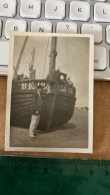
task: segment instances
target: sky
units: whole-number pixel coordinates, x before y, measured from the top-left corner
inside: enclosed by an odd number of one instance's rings
[[[56,62],[56,70],[60,69],[61,72],[66,73],[68,77],[72,80],[73,84],[76,88],[76,99],[77,97],[76,105],[88,106],[88,97],[89,75],[89,38],[64,37],[58,37],[57,40],[57,45],[56,49],[58,54],[57,53]],[[50,56],[49,58],[51,43],[51,38],[49,37],[32,37],[30,36],[27,41],[21,60],[19,69],[18,74],[22,74],[23,72],[26,76],[27,75],[29,74],[28,70],[31,53],[34,46],[35,50],[35,57],[34,66],[36,69],[36,78],[39,79],[45,79],[49,71],[49,64]],[[16,66],[20,53],[22,46],[24,42],[25,38],[24,36],[15,36],[14,47],[14,52],[13,67]],[[14,76],[14,71],[13,74]]]

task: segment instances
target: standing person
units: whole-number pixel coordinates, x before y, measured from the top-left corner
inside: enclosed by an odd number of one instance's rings
[[[39,124],[40,119],[41,105],[41,96],[39,91],[37,89],[34,94],[33,103],[33,113],[31,119],[31,121],[29,129],[29,136],[32,137],[36,137],[36,130]]]

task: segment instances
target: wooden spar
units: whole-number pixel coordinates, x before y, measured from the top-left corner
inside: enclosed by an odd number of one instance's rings
[[[57,54],[56,50],[57,38],[56,37],[52,37],[51,44],[51,50],[50,54],[49,58],[50,56],[49,70],[49,79],[52,80],[54,76],[55,70],[56,58]]]
[[[33,69],[34,67],[35,53],[35,48],[33,47],[32,55],[31,62],[29,68],[29,78],[31,79],[35,79],[36,70]]]
[[[23,44],[20,54],[18,60],[15,70],[15,77],[16,79],[17,75],[21,61],[21,59],[23,55],[27,41],[28,37],[27,35],[26,37]]]
[[[34,64],[35,54],[35,48],[33,47],[32,55],[31,66],[31,68]]]
[[[57,37],[52,37],[51,44],[51,50],[50,57],[49,72],[49,78],[50,80],[54,79],[55,67],[56,63],[56,59],[57,53],[56,51]],[[53,97],[50,111],[49,116],[49,118],[47,122],[47,130],[48,132],[50,128],[52,123],[54,111],[55,107],[56,99],[58,88],[58,78],[55,85],[55,92]]]

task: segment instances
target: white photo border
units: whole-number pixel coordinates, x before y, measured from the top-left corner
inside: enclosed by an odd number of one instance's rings
[[[8,77],[7,82],[7,92],[6,111],[6,116],[5,135],[5,151],[16,151],[35,152],[51,152],[55,153],[59,152],[64,153],[93,153],[93,101],[94,83],[94,37],[93,35],[83,34],[67,34],[49,33],[39,33],[21,32],[16,32],[12,31],[10,36],[10,40],[9,55]],[[52,148],[26,147],[10,147],[10,118],[11,100],[11,96],[12,78],[12,69],[14,50],[14,40],[15,36],[40,36],[51,37],[55,36],[60,37],[74,37],[85,38],[83,37],[89,38],[89,81],[89,103],[88,122],[89,120],[88,127],[88,148]]]

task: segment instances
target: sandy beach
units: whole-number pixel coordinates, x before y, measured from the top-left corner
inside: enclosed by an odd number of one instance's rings
[[[62,125],[56,128],[52,129],[52,132],[47,133],[42,131],[38,131],[37,136],[33,138],[30,138],[28,134],[29,134],[29,130],[27,129],[20,128],[16,127],[11,127],[10,134],[10,146],[13,147],[34,147],[61,148],[87,148],[88,146],[88,111],[85,109],[75,109],[73,116],[69,122],[68,120],[68,123]]]

